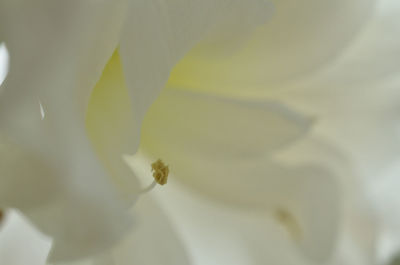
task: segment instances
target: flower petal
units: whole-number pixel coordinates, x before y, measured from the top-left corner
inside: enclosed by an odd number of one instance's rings
[[[52,236],[53,242],[49,257],[49,262],[54,262],[74,260],[97,254],[109,248],[120,240],[131,225],[131,217],[124,213],[126,209],[106,198],[85,198],[84,194],[75,193],[68,194],[61,194],[51,202],[33,210],[25,211],[26,215],[45,233]],[[102,192],[98,188],[93,186],[94,192]]]
[[[147,196],[143,196],[136,205],[133,212],[137,218],[136,225],[128,236],[118,245],[114,249],[111,255],[115,265],[128,265],[132,264],[155,265],[173,265],[187,265],[191,263],[186,253],[185,247],[179,237],[176,230],[164,212],[157,204],[154,200]]]
[[[290,166],[280,165],[272,160],[271,152],[298,138],[306,131],[309,124],[308,120],[279,105],[250,101],[237,101],[170,90],[166,90],[150,110],[143,124],[143,152],[153,158],[161,158],[170,165],[171,171],[174,175],[190,187],[213,198],[233,205],[271,211],[287,228],[288,232],[306,254],[318,260],[326,258],[332,249],[338,224],[340,206],[338,185],[330,171],[313,165]]]
[[[116,51],[106,66],[100,79],[93,90],[88,108],[86,119],[86,126],[89,137],[93,145],[103,164],[106,167],[118,189],[126,199],[131,200],[138,191],[139,187],[135,176],[122,158],[123,155],[132,154],[139,143],[138,129],[140,125],[138,121],[134,119],[134,115],[132,115],[132,107],[126,86],[118,51]]]
[[[319,121],[314,128],[316,132],[329,139],[352,156],[352,161],[361,175],[372,177],[379,175],[379,171],[386,166],[397,157],[400,149],[398,138],[398,116],[399,80],[398,76],[400,47],[399,39],[392,37],[400,34],[399,20],[400,14],[400,6],[393,1],[380,1],[378,11],[369,26],[339,59],[327,69],[301,83],[294,84],[278,96],[283,100],[309,114],[317,117]]]
[[[118,44],[120,31],[122,27],[126,9],[126,0],[108,1],[98,1],[94,2],[73,0],[69,2],[44,0],[34,3],[25,0],[17,2],[10,0],[0,2],[0,31],[9,50],[11,59],[10,80],[7,86],[14,93],[20,94],[23,90],[26,95],[31,91],[46,90],[51,89],[56,92],[66,92],[61,89],[64,80],[57,80],[59,72],[69,75],[73,78],[66,91],[76,99],[73,103],[81,112],[83,118],[91,91],[101,74],[104,66]],[[50,82],[39,84],[44,78],[58,81],[58,85],[48,87]]]
[[[218,93],[245,95],[259,95],[267,90],[279,89],[286,82],[319,69],[339,55],[350,43],[371,17],[375,6],[375,0],[350,0],[331,1],[327,0],[287,1],[274,1],[276,7],[270,21],[254,33],[250,39],[244,43],[233,53],[228,56],[215,56],[216,45],[200,45],[186,56],[174,69],[171,75],[170,84],[176,87]]]
[[[120,50],[125,73],[127,78],[127,84],[130,90],[136,119],[140,124],[147,110],[167,81],[172,67],[199,41],[215,31],[222,32],[240,25],[244,27],[241,31],[250,30],[264,22],[268,16],[270,6],[263,0],[250,0],[245,2],[238,0],[219,1],[205,0],[187,0],[173,1],[151,0],[132,1],[131,14],[126,24],[122,37]]]
[[[19,265],[24,265],[28,264],[37,265],[44,265],[51,243],[50,239],[45,237],[34,228],[19,212],[12,210],[6,212],[7,214],[1,225],[0,238],[0,264]]]
[[[270,211],[263,211],[257,212],[250,209],[227,207],[203,196],[198,196],[177,183],[172,178],[168,188],[157,193],[163,206],[170,215],[175,224],[179,227],[182,235],[196,261],[203,264],[275,264],[315,264],[311,260],[297,249],[298,244],[293,239],[284,224],[280,223]],[[317,244],[326,245],[330,238],[326,238]],[[326,221],[322,218],[321,222]]]
[[[107,251],[89,259],[83,260],[77,263],[62,263],[61,265],[129,265],[133,264],[148,265],[187,265],[191,263],[186,252],[186,248],[181,241],[174,226],[155,200],[150,195],[142,196],[131,212],[136,218],[136,224],[126,235],[124,239]],[[143,165],[140,166],[143,170]]]
[[[23,170],[6,168],[11,175],[1,179],[1,187],[9,187],[6,195],[13,204],[2,207],[13,206],[19,208],[28,216],[46,233],[54,237],[55,241],[51,256],[55,260],[71,259],[102,251],[106,244],[115,241],[129,225],[130,217],[126,215],[127,203],[119,195],[106,173],[88,140],[84,120],[87,101],[91,91],[116,46],[125,11],[124,1],[119,2],[115,1],[50,1],[45,0],[33,3],[28,1],[1,1],[0,6],[0,30],[10,54],[10,71],[2,87],[0,107],[1,140],[8,148],[3,151],[12,150],[15,159],[14,166],[28,161],[32,170],[23,174],[16,174]]]
[[[172,156],[177,152],[183,156],[186,152],[199,156],[204,154],[206,158],[210,155],[216,158],[227,156],[231,158],[250,158],[256,156],[263,156],[297,139],[307,132],[311,124],[311,120],[275,102],[248,100],[237,100],[168,89],[162,94],[149,111],[143,124],[143,146],[146,150],[159,154],[160,158]]]

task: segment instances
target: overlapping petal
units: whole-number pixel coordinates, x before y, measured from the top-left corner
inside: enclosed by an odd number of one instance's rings
[[[139,143],[139,136],[137,132],[140,127],[140,123],[135,118],[132,112],[132,104],[126,87],[124,75],[118,51],[116,51],[107,64],[100,79],[93,90],[88,107],[86,118],[86,126],[89,137],[98,155],[108,171],[111,177],[113,182],[118,188],[123,197],[130,201],[134,200],[139,187],[136,179],[124,161],[123,156],[131,153]]]
[[[225,34],[240,25],[243,31],[250,31],[267,20],[272,7],[263,0],[253,0],[244,2],[237,0],[219,1],[189,0],[170,1],[160,0],[140,0],[132,2],[131,11],[123,32],[120,49],[124,71],[126,75],[128,88],[129,88],[136,121],[141,122],[147,110],[167,81],[172,67],[198,42],[211,34]]]
[[[3,151],[12,153],[13,163],[5,167],[2,187],[13,186],[2,195],[6,200],[4,206],[21,208],[43,231],[54,236],[55,240],[52,257],[55,261],[80,257],[98,251],[115,240],[129,224],[129,216],[125,215],[127,191],[120,192],[127,174],[132,178],[126,188],[134,193],[137,185],[133,176],[123,164],[121,156],[125,153],[135,153],[137,146],[140,123],[146,109],[167,80],[170,69],[193,45],[211,31],[216,31],[215,25],[231,26],[236,14],[247,14],[246,24],[250,29],[264,20],[267,7],[263,1],[255,1],[246,6],[239,1],[227,1],[219,3],[199,1],[188,2],[138,1],[51,1],[44,0],[33,3],[28,1],[4,1],[0,3],[0,35],[7,45],[10,55],[10,72],[2,87],[0,102],[1,139]],[[119,64],[114,68],[113,58],[103,72],[103,68],[117,47],[121,43],[122,62],[132,97],[133,118],[128,113],[119,124],[122,128],[107,128],[106,123],[130,108],[113,109],[117,103],[111,99],[104,100],[116,82],[117,87],[124,89],[124,75]],[[102,122],[94,115],[88,118],[90,124],[85,124],[86,109],[93,87],[97,92],[94,96],[94,112],[113,110]],[[99,154],[95,153],[85,134],[88,126],[89,133]],[[122,135],[117,129],[126,130],[117,142],[110,139]],[[124,181],[112,179],[107,176],[110,172]],[[29,165],[23,170],[18,168],[18,163]],[[20,184],[37,183],[28,187]],[[98,134],[92,132],[98,129],[103,130]],[[15,189],[24,196],[15,195]]]
[[[272,90],[281,88],[285,82],[302,77],[328,64],[343,51],[366,25],[371,17],[375,6],[375,0],[359,0],[322,1],[314,0],[300,2],[294,1],[274,1],[275,9],[269,21],[246,41],[241,44],[235,51],[222,56],[219,47],[229,46],[229,42],[219,46],[213,45],[201,45],[188,54],[177,66],[174,70],[170,81],[173,86],[181,87],[186,89],[241,95],[253,95],[257,96],[266,95]]]
[[[29,221],[18,212],[13,210],[7,211],[7,216],[2,220],[0,236],[0,264],[21,265],[29,264],[36,265],[44,265],[46,258],[51,245],[51,240],[36,230],[29,222]]]
[[[155,201],[150,197],[143,196],[135,206],[133,212],[137,218],[135,227],[122,242],[113,249],[110,253],[106,264],[111,265],[128,265],[132,264],[155,265],[187,265],[191,264],[190,258],[184,245],[179,236],[178,230],[158,204],[159,203]]]
[[[234,208],[217,203],[209,198],[195,194],[172,179],[168,189],[161,191],[157,194],[164,208],[170,215],[175,224],[180,227],[181,233],[189,249],[192,249],[193,256],[198,263],[211,264],[263,264],[267,263],[280,264],[315,264],[316,262],[311,260],[298,249],[298,245],[293,239],[286,226],[280,222],[268,211],[256,211],[252,209]],[[325,245],[326,238],[318,243]],[[326,264],[321,261],[317,264]]]
[[[374,18],[370,21],[369,26],[340,57],[337,61],[324,71],[292,87],[279,96],[285,101],[300,108],[307,113],[317,116],[319,122],[316,127],[316,131],[329,139],[348,153],[362,175],[372,177],[377,176],[383,168],[396,158],[399,151],[398,130],[398,117],[399,80],[398,76],[399,62],[399,47],[398,39],[393,37],[398,35],[399,31],[398,20],[400,9],[399,5],[392,1],[379,1],[379,7]]]
[[[171,223],[170,219],[150,194],[142,197],[130,212],[136,216],[136,222],[134,228],[128,231],[123,240],[122,240],[107,251],[92,257],[88,259],[84,259],[76,262],[58,263],[56,265],[129,265],[133,264],[152,265],[189,265],[191,262],[189,255],[186,251],[186,248],[180,238],[175,225]],[[143,170],[146,168],[141,165],[140,169]]]
[[[254,157],[265,156],[304,135],[312,125],[312,119],[301,115],[279,103],[259,100],[238,100],[204,94],[194,93],[173,89],[167,89],[160,96],[148,113],[143,124],[143,147],[152,152],[157,152],[160,157],[176,155],[177,149],[182,155],[186,152],[202,159],[208,159],[208,156],[213,156],[219,159],[250,159]],[[195,164],[196,159],[192,159]]]
[[[333,175],[329,170],[311,164],[294,167],[278,163],[273,160],[272,152],[301,137],[310,125],[310,120],[279,104],[247,100],[233,100],[174,90],[166,90],[151,108],[143,124],[142,150],[152,158],[161,158],[171,165],[171,171],[188,186],[206,195],[223,202],[250,209],[267,210],[287,227],[288,232],[308,256],[320,260],[328,256],[334,241],[336,229],[338,225],[340,203],[338,185]]]
[[[16,207],[32,218],[43,231],[54,236],[56,242],[52,252],[52,258],[57,259],[73,258],[98,251],[106,244],[116,240],[129,223],[130,217],[125,215],[126,204],[118,196],[88,141],[85,130],[83,105],[88,104],[80,102],[78,98],[86,99],[81,93],[89,95],[105,63],[114,50],[118,40],[118,30],[123,18],[123,2],[57,1],[1,1],[0,6],[0,30],[10,54],[10,72],[2,86],[0,114],[3,155],[11,152],[15,160],[2,172],[1,187],[8,187],[2,195],[8,199],[3,207]],[[40,102],[44,110],[44,118],[40,111]],[[82,86],[88,86],[86,92],[82,91]],[[121,222],[110,221],[115,218]]]

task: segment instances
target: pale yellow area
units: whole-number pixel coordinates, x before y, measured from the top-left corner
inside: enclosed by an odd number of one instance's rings
[[[108,62],[103,71],[102,75],[93,90],[87,110],[86,123],[87,132],[96,152],[110,174],[113,180],[122,190],[126,189],[126,192],[130,192],[135,189],[136,181],[132,173],[121,157],[126,154],[132,154],[137,150],[132,150],[139,140],[138,129],[132,110],[130,96],[127,88],[118,50],[116,50]]]
[[[287,0],[273,0],[274,10],[267,22],[253,31],[245,32],[235,32],[234,37],[227,39],[221,38],[205,39],[190,51],[173,69],[168,85],[176,88],[237,96],[260,97],[271,97],[270,93],[287,87],[312,74],[316,73],[334,61],[351,42],[358,31],[362,29],[364,24],[369,18],[374,8],[374,0],[341,0],[333,1],[309,0],[305,1]],[[224,35],[224,31],[219,34]]]

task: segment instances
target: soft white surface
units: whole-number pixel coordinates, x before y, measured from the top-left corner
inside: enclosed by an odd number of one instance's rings
[[[5,265],[44,265],[51,245],[51,240],[41,234],[19,213],[15,211],[10,211],[5,219],[0,231],[0,264]]]

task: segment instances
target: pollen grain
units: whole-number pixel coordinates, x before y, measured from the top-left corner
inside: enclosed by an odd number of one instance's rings
[[[156,182],[161,185],[165,185],[167,182],[169,173],[169,169],[168,165],[165,165],[159,158],[157,161],[151,164],[152,172],[153,172],[153,176]]]

